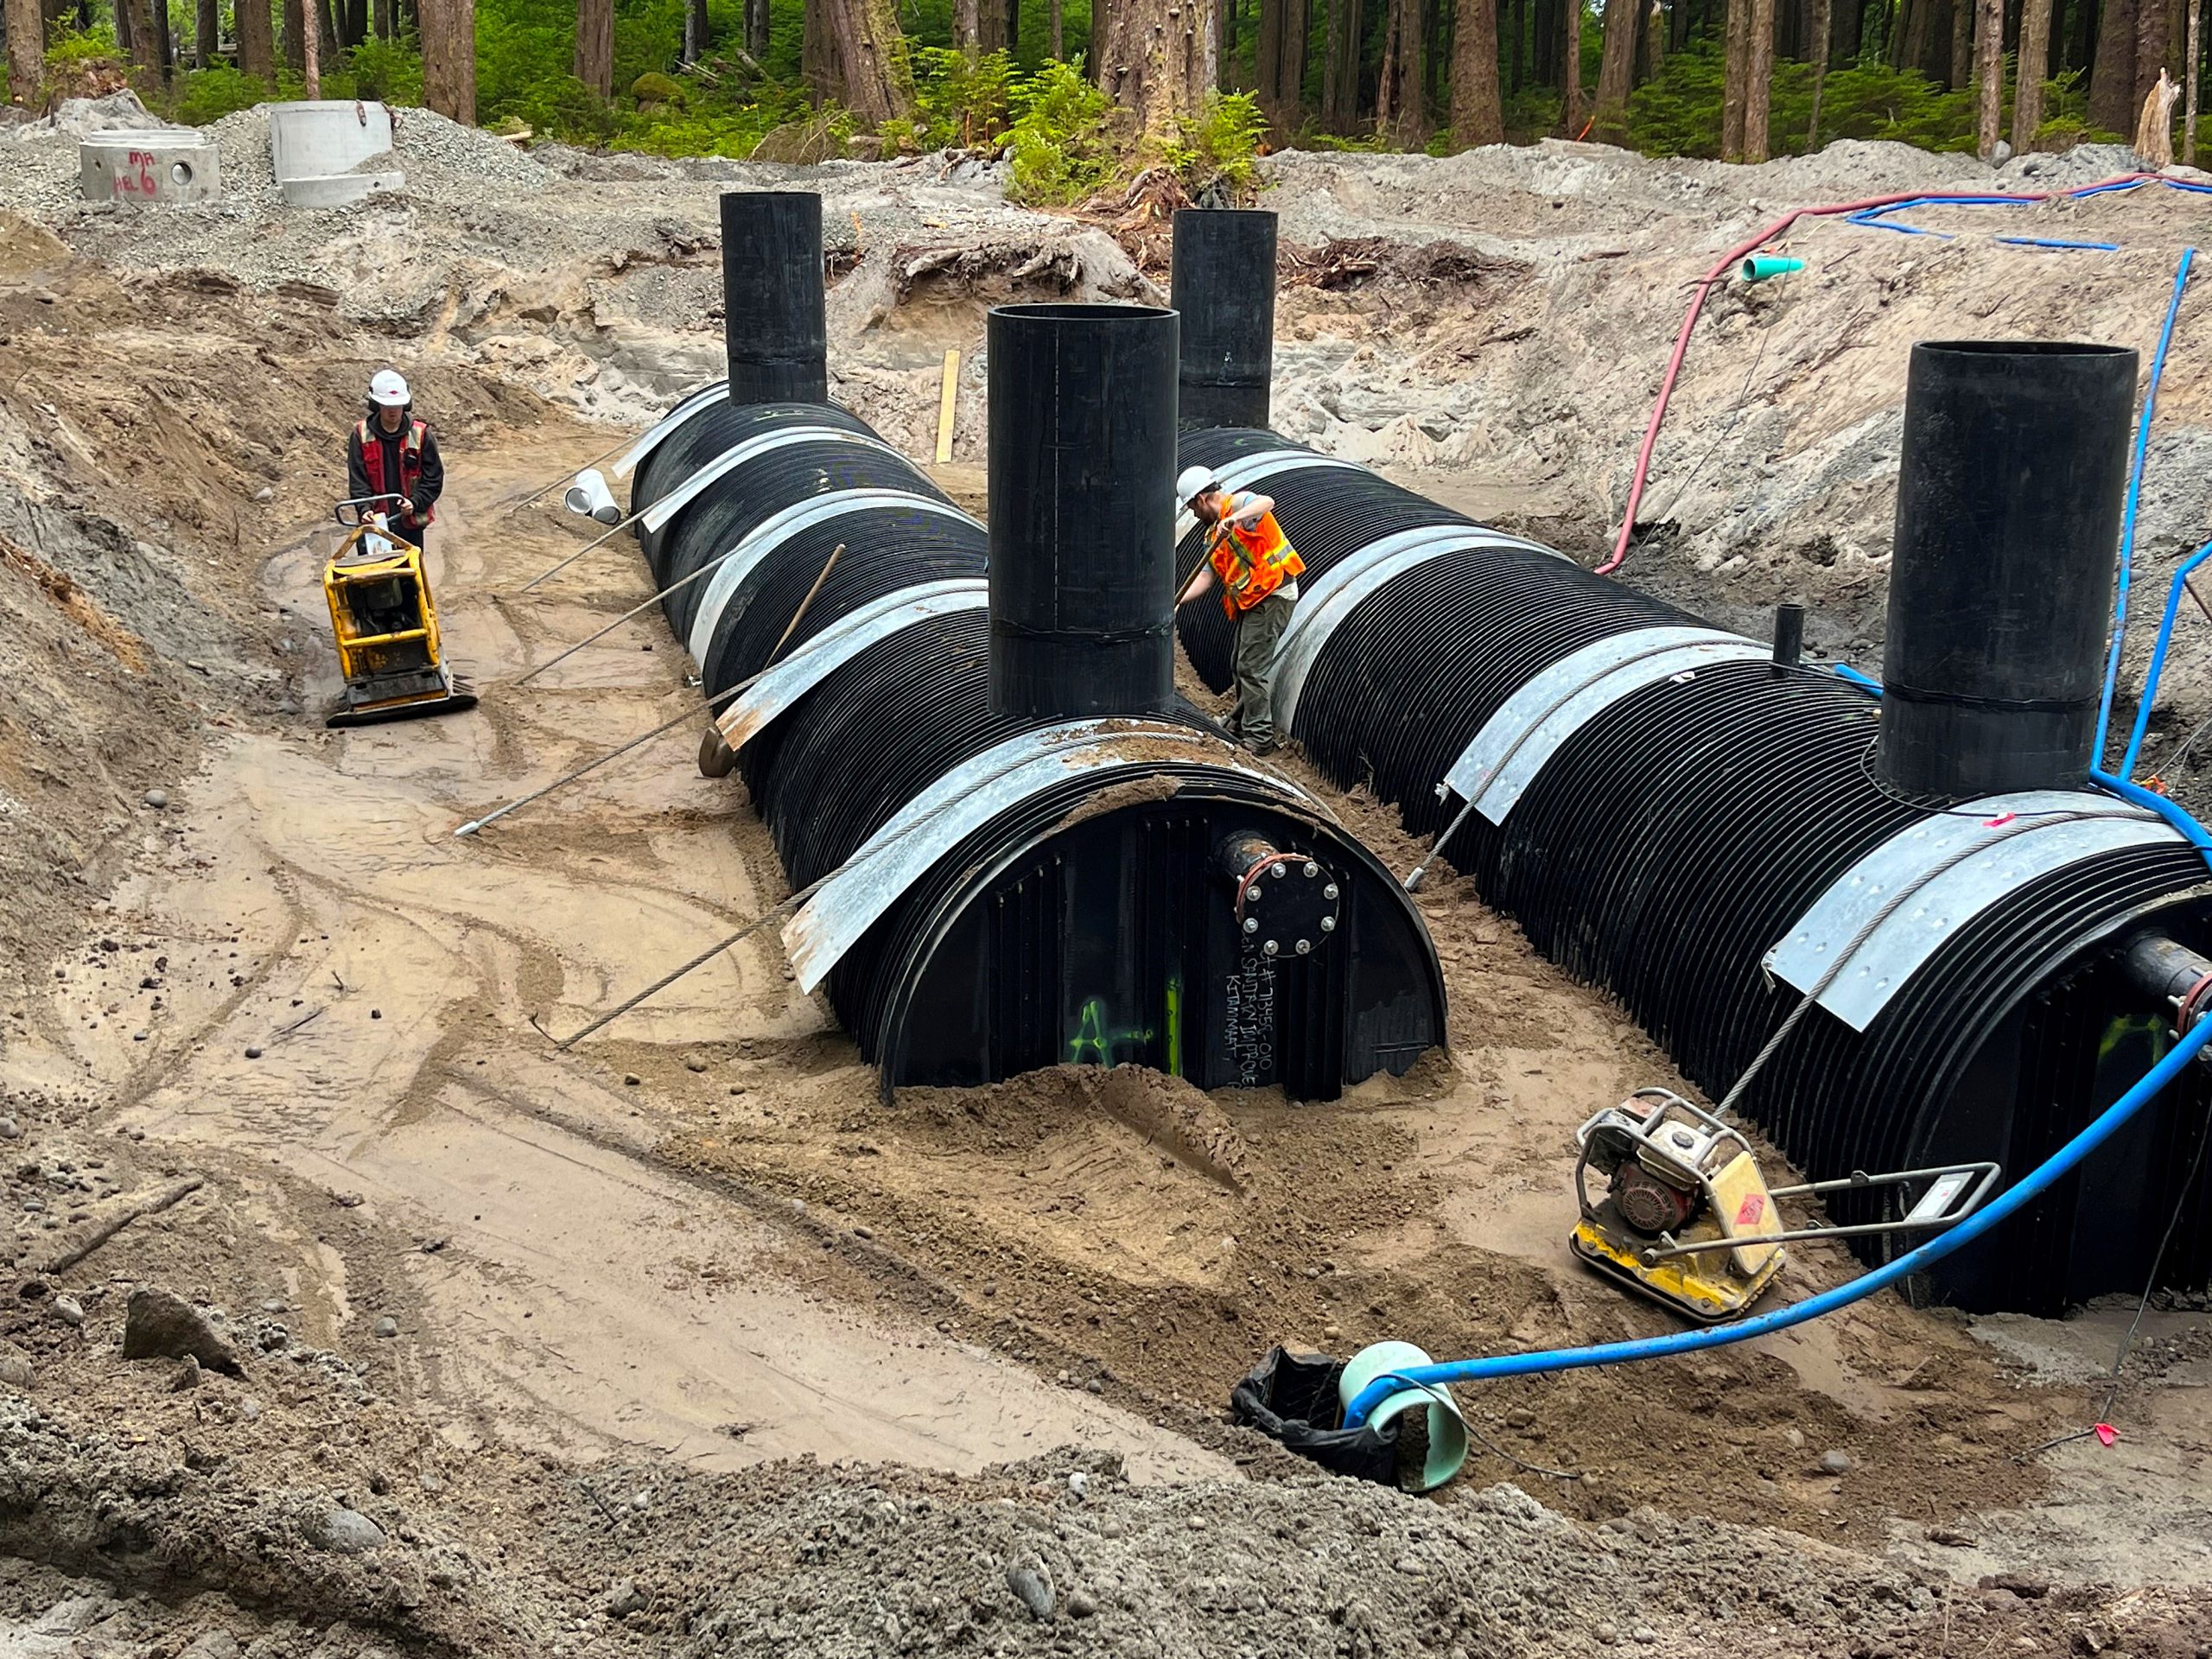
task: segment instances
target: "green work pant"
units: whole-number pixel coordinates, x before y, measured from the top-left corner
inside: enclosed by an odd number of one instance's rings
[[[1243,612],[1236,626],[1232,662],[1237,700],[1230,719],[1230,733],[1249,747],[1260,747],[1275,740],[1274,723],[1274,682],[1281,640],[1293,613],[1294,602],[1277,591],[1250,609]]]

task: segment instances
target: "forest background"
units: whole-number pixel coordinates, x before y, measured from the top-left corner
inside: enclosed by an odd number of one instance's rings
[[[1077,201],[1142,169],[1165,168],[1192,190],[1249,187],[1255,155],[1284,146],[1431,151],[1563,136],[1652,153],[1755,162],[1853,137],[1985,156],[2163,133],[2184,162],[2208,134],[2199,107],[2208,0],[0,0],[12,100],[25,107],[131,85],[152,110],[197,124],[270,97],[364,98],[429,107],[516,137],[659,152],[801,162],[967,148],[1010,156],[1013,194],[1036,203]]]

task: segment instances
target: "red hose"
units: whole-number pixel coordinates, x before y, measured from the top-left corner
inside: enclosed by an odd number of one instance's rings
[[[1738,262],[1783,233],[1801,218],[1847,214],[1943,193],[1926,189],[1882,195],[1857,201],[1796,208],[1720,259],[1696,286],[1680,331],[1639,451],[1624,516],[1610,558],[1597,568],[1597,574],[1610,574],[1618,569],[1624,561],[1659,433],[1697,321],[1711,287]],[[2031,202],[2083,194],[2126,181],[2155,179],[2158,175],[2139,172],[2115,175],[2095,184],[2066,191],[2024,193],[2004,199]]]

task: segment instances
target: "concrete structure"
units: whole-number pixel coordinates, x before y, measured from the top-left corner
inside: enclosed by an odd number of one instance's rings
[[[135,205],[166,204],[185,206],[213,204],[220,200],[219,151],[211,136],[188,128],[149,130],[105,131],[86,136],[79,140],[80,188],[86,200]]]
[[[268,106],[273,168],[278,187],[287,203],[305,207],[327,208],[353,205],[376,194],[399,190],[405,181],[392,151],[393,130],[390,112],[381,103],[324,100],[277,104]]]

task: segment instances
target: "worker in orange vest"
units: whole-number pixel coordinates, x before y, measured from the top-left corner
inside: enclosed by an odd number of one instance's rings
[[[1280,645],[1299,595],[1297,578],[1305,567],[1274,516],[1272,499],[1264,495],[1239,496],[1223,489],[1211,472],[1202,466],[1186,468],[1178,480],[1177,493],[1198,521],[1211,529],[1205,556],[1175,601],[1179,608],[1219,582],[1224,609],[1236,629],[1232,660],[1237,700],[1230,717],[1230,733],[1255,754],[1266,755],[1277,748],[1273,711],[1274,680]]]

